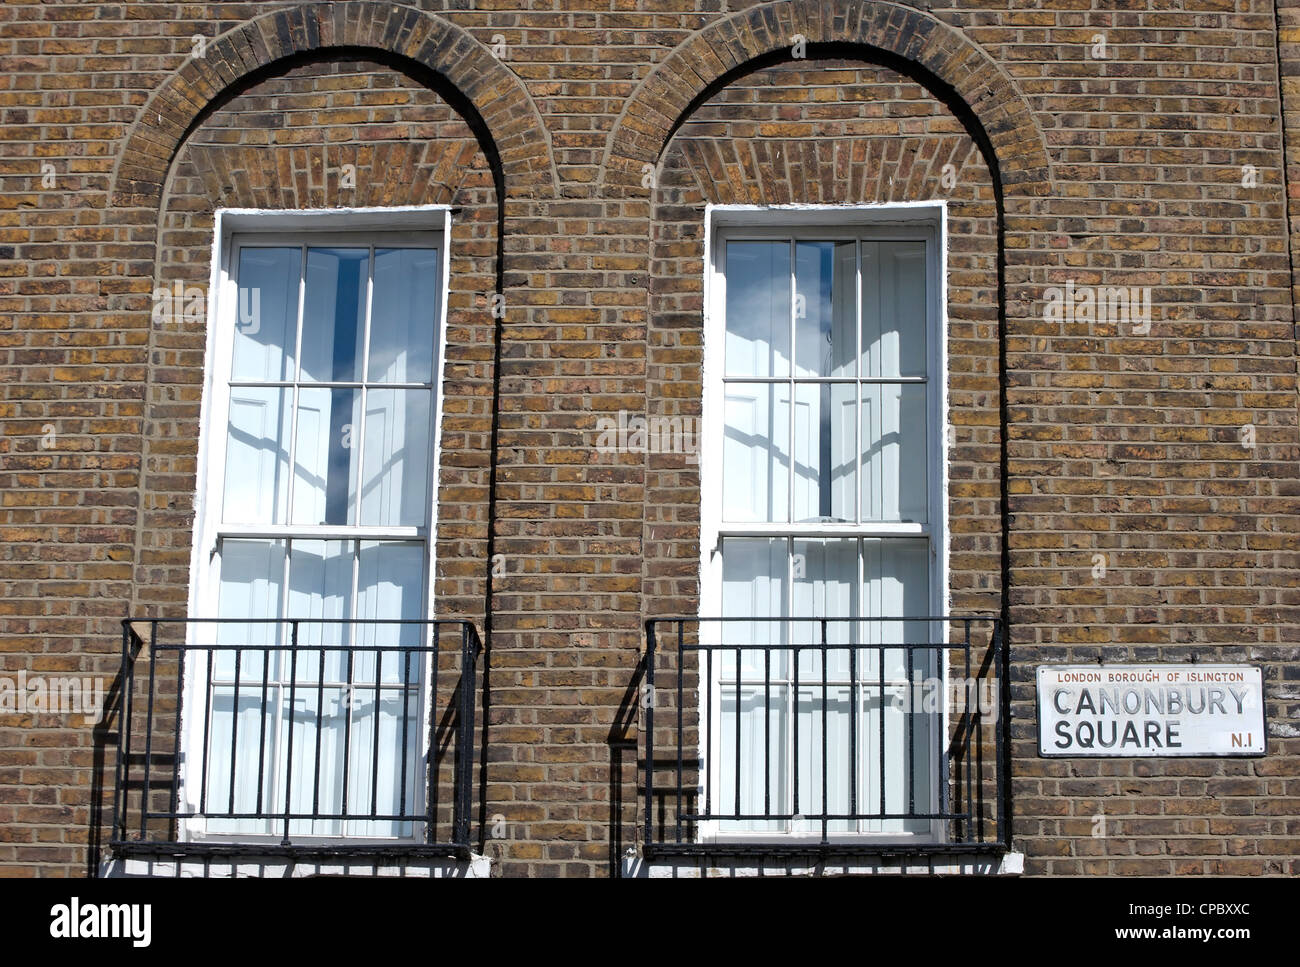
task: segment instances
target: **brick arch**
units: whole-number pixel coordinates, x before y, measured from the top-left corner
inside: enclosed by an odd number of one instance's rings
[[[1002,188],[1010,194],[1045,195],[1051,192],[1051,167],[1040,129],[1011,79],[978,47],[945,23],[915,8],[877,0],[845,9],[842,0],[821,0],[817,3],[780,0],[751,8],[712,23],[675,49],[641,84],[629,100],[609,137],[601,177],[610,194],[643,193],[643,165],[657,162],[681,121],[722,83],[791,51],[799,34],[806,40],[808,58],[827,56],[877,59],[913,77],[979,129],[971,132],[982,145]]]
[[[171,164],[187,136],[222,95],[282,61],[306,54],[344,50],[381,53],[432,72],[447,81],[477,115],[499,158],[506,193],[554,196],[557,182],[546,128],[524,84],[469,33],[438,16],[399,4],[366,0],[352,3],[312,2],[263,14],[207,42],[203,57],[191,57],[154,92],[136,121],[117,160],[109,188],[113,205],[134,207],[159,203]]]

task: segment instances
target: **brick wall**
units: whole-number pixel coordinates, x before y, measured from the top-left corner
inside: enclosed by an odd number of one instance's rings
[[[113,674],[123,611],[167,612],[185,600],[204,331],[152,323],[149,296],[159,282],[206,283],[214,207],[455,204],[436,591],[442,609],[492,624],[486,816],[505,820],[489,848],[504,875],[602,875],[636,837],[636,671],[646,615],[694,610],[698,553],[698,475],[678,457],[595,454],[595,423],[622,410],[663,416],[698,412],[703,204],[950,199],[949,303],[954,608],[1006,608],[1012,627],[1015,839],[1031,874],[1297,873],[1297,499],[1296,362],[1287,184],[1295,182],[1295,121],[1294,5],[1282,2],[1281,56],[1272,4],[1254,0],[1168,11],[986,6],[668,0],[631,11],[611,2],[464,11],[435,3],[6,3],[0,13],[0,672]],[[1040,662],[1197,659],[1264,666],[1270,755],[1258,760],[1045,760],[1037,758],[1031,675]],[[86,871],[97,748],[90,730],[47,715],[0,717],[0,875],[75,875]],[[1151,288],[1152,329],[1046,320],[1043,291],[1067,282]],[[356,163],[357,194],[347,198],[328,171]],[[507,311],[498,331],[487,305],[499,275]],[[938,180],[946,162],[959,172],[950,192]],[[807,39],[806,58],[791,59],[796,33]]]

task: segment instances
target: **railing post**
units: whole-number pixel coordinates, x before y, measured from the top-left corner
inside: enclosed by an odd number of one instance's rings
[[[144,775],[141,796],[141,812],[140,827],[141,839],[145,839],[148,814],[151,775],[154,702],[156,687],[157,619],[152,619],[150,623],[150,639],[148,695],[146,718],[146,741]]]
[[[654,780],[654,716],[655,694],[654,676],[655,658],[655,642],[654,619],[649,619],[646,624],[647,636],[645,678],[647,701],[642,703],[646,710],[645,781],[645,813],[643,850],[650,847],[652,835]],[[681,672],[680,666],[678,672],[679,676]]]
[[[289,833],[290,827],[292,779],[293,775],[293,736],[296,707],[296,686],[299,631],[299,623],[297,619],[291,619],[290,684],[288,710],[288,729],[285,777],[285,794],[283,820],[284,827],[281,845],[285,847],[291,846]],[[375,723],[376,731],[378,728],[378,702],[376,702]],[[236,669],[236,695],[238,687],[238,663]]]
[[[829,821],[827,817],[830,812],[828,789],[828,765],[829,751],[828,716],[829,692],[828,687],[829,671],[828,626],[827,618],[823,617],[820,622],[820,667],[822,682],[822,730],[821,809],[822,813],[821,832],[821,844],[828,844]],[[796,695],[794,701],[795,714],[797,715],[798,700]],[[738,691],[737,698],[738,708],[741,698]],[[794,782],[798,782],[797,775],[792,777]],[[739,774],[739,759],[736,766]]]
[[[122,618],[122,648],[119,681],[120,694],[118,723],[119,729],[115,770],[115,787],[113,799],[112,838],[125,840],[126,820],[125,798],[126,758],[129,751],[129,706],[131,665],[130,652],[130,641],[132,633],[129,616]]]
[[[470,800],[469,791],[473,780],[474,708],[476,683],[477,631],[471,623],[465,622],[462,626],[462,651],[461,704],[458,727],[458,738],[459,772],[455,791],[454,808],[455,844],[467,850],[470,842],[469,827]]]
[[[998,823],[1002,841],[1008,852],[1012,850],[1012,835],[1010,811],[1010,752],[1006,734],[1009,730],[1011,715],[1009,676],[1009,650],[1004,639],[1004,630],[1000,619],[994,619],[994,666],[998,691],[999,718],[996,730],[996,739],[998,770],[997,784],[998,802]]]

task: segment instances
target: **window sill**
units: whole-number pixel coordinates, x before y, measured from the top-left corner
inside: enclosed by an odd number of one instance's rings
[[[411,851],[382,856],[360,854],[342,857],[314,857],[309,854],[293,856],[275,856],[248,851],[239,854],[217,855],[131,855],[110,857],[101,864],[99,877],[115,879],[146,878],[208,878],[219,879],[252,878],[360,877],[481,879],[491,877],[492,858],[472,853],[466,860],[439,856],[421,856]]]
[[[749,852],[702,852],[698,855],[671,855],[660,848],[650,859],[631,849],[623,858],[620,874],[626,878],[698,878],[731,877],[911,875],[928,876],[961,875],[992,876],[1010,876],[1023,874],[1024,853],[1004,852],[990,845],[963,852],[924,851],[908,850],[904,847],[894,847],[895,852],[886,852],[888,847],[873,848],[859,844],[859,853],[819,854],[809,847],[782,855],[767,847]],[[702,851],[715,849],[701,844]]]

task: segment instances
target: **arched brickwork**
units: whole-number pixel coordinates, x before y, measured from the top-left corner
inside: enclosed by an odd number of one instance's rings
[[[469,33],[437,16],[390,2],[305,4],[264,14],[206,43],[202,57],[192,57],[155,92],[137,120],[119,156],[111,182],[110,197],[114,206],[138,207],[156,204],[175,156],[188,133],[213,103],[234,86],[280,61],[306,53],[335,50],[378,51],[409,62],[443,77],[481,118],[483,128],[490,133],[509,194],[553,196],[555,179],[548,134],[523,83]]]
[[[711,24],[679,47],[644,80],[629,101],[611,133],[601,173],[609,195],[643,191],[643,165],[656,162],[682,118],[721,81],[782,50],[792,51],[801,36],[805,57],[842,56],[856,47],[865,60],[896,61],[938,96],[954,95],[969,109],[996,156],[1000,183],[1009,194],[1044,195],[1050,192],[1050,162],[1034,117],[1009,78],[990,58],[957,31],[922,11],[888,2],[875,2],[847,7],[837,0],[813,4],[785,0],[756,6]]]

